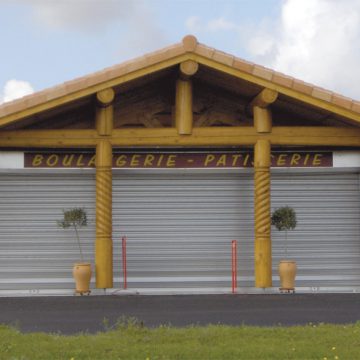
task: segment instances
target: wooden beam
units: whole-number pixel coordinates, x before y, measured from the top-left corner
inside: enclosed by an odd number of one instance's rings
[[[272,114],[270,109],[268,108],[263,108],[258,106],[254,106],[253,109],[254,126],[258,133],[270,133],[272,130]]]
[[[111,104],[113,101],[115,97],[115,93],[113,89],[112,88],[108,88],[97,92],[96,97],[98,102],[100,106],[105,106],[105,107]]]
[[[99,137],[96,130],[80,130],[72,129],[70,130],[26,130],[6,131],[0,132],[0,147],[20,147],[18,148],[37,147],[71,148],[80,147],[95,147],[98,141]]]
[[[360,128],[326,127],[273,127],[271,136],[268,137],[271,141],[272,145],[306,146],[360,146]]]
[[[205,127],[203,128],[194,128],[191,136],[179,136],[174,128],[150,129],[117,129],[113,131],[112,144],[115,146],[129,146],[133,145],[140,146],[207,146],[216,145],[221,146],[254,145],[259,138],[270,140],[273,145],[290,146],[360,146],[360,129],[353,128],[321,127],[273,127],[271,134],[258,134],[254,127]]]
[[[192,134],[188,136],[179,135],[176,128],[132,128],[114,129],[112,133],[108,138],[114,146],[200,146],[205,145],[209,146],[254,145],[258,139],[268,139],[273,145],[290,146],[360,146],[360,129],[356,128],[320,127],[273,127],[271,134],[259,134],[254,127],[210,127],[194,128]],[[56,148],[95,147],[100,138],[95,130],[21,130],[17,131],[6,131],[0,132],[0,148],[11,147],[25,148],[30,147],[52,147]]]
[[[193,123],[193,111],[192,88],[192,83],[190,79],[186,80],[180,78],[176,82],[176,87],[175,110],[175,120],[176,126],[178,130],[179,135],[189,135],[192,133]]]
[[[278,96],[278,92],[268,88],[265,88],[253,99],[249,105],[250,110],[251,109],[255,107],[266,108],[271,104],[275,102]]]
[[[220,127],[206,127],[202,128],[194,128],[192,135],[186,136],[180,136],[175,128],[147,129],[118,129],[114,130],[112,140],[113,146],[196,146],[200,146],[204,145],[208,146],[213,145],[238,145],[240,139],[244,144],[251,145],[256,141],[257,135],[253,127],[242,128]],[[238,129],[238,131],[232,132],[228,129]]]
[[[251,102],[248,108],[249,112],[253,114],[254,125],[258,133],[270,133],[272,128],[272,114],[269,106],[277,100],[278,94],[276,91],[266,88],[265,87]]]
[[[314,126],[273,126],[273,133],[280,136],[284,135],[290,137],[294,136],[317,137],[315,138],[323,137],[325,138],[330,136],[334,136],[338,135],[340,137],[359,137],[360,133],[360,128],[342,127],[336,127]]]
[[[180,72],[181,76],[185,79],[189,77],[194,75],[197,72],[199,67],[198,63],[192,60],[188,60],[183,62],[180,64]]]
[[[108,88],[101,91],[97,93],[96,119],[95,124],[96,122],[96,128],[99,135],[110,136],[113,129],[114,117],[114,112],[112,103],[113,103],[115,97],[115,93],[112,88]]]
[[[197,72],[198,68],[198,63],[192,60],[188,60],[180,63],[180,76],[176,83],[175,110],[175,123],[177,128],[180,135],[189,135],[192,133],[193,123],[193,106],[192,85],[191,76]]]

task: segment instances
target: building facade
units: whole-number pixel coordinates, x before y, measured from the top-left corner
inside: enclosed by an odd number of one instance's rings
[[[270,289],[280,286],[276,270],[278,261],[284,257],[284,235],[271,228],[271,211],[285,204],[294,208],[298,216],[298,227],[289,234],[288,253],[298,264],[297,288],[312,291],[357,291],[360,287],[360,185],[359,178],[360,156],[360,103],[205,46],[190,35],[177,44],[142,57],[0,106],[0,292],[20,291],[34,293],[44,290],[72,289],[71,266],[78,259],[76,243],[71,232],[56,227],[64,209],[83,206],[89,215],[89,226],[80,232],[83,249],[94,270],[94,287],[102,289],[121,288],[123,279],[121,238],[127,236],[128,287],[134,289],[223,290],[231,287],[231,240],[238,240],[238,286],[244,289]]]

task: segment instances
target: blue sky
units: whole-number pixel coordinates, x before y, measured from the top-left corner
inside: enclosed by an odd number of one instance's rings
[[[0,38],[1,42],[0,81],[0,101],[7,101],[30,92],[40,90],[121,62],[179,41],[187,34],[194,34],[200,42],[224,51],[360,100],[360,72],[357,67],[360,62],[360,0],[192,0],[0,0]]]

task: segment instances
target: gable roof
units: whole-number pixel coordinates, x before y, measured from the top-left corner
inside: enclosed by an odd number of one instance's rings
[[[248,81],[257,85],[275,90],[282,94],[306,104],[337,114],[350,120],[354,124],[360,127],[360,102],[351,99],[283,74],[214,49],[199,43],[193,35],[187,35],[181,42],[143,56],[67,82],[62,84],[4,104],[0,106],[0,127],[16,122],[28,116],[36,114],[91,95],[103,89],[125,83],[173,66],[190,59],[195,60],[200,64],[235,77]]]

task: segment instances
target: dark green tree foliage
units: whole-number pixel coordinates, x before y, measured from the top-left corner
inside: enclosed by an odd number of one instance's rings
[[[67,210],[63,210],[63,219],[59,221],[57,221],[58,226],[63,229],[68,229],[66,228],[74,227],[75,232],[79,248],[81,259],[81,261],[84,261],[78,231],[78,229],[82,227],[87,226],[87,216],[86,211],[82,208],[75,208]]]
[[[275,210],[272,215],[271,218],[271,223],[275,226],[277,230],[281,231],[285,231],[285,254],[287,258],[287,231],[295,229],[297,224],[296,215],[295,210],[288,206],[284,206],[286,207],[281,207]]]
[[[280,231],[287,230],[291,230],[295,229],[297,224],[296,215],[295,210],[290,207],[287,206],[279,208],[273,212],[271,219],[271,223]]]

